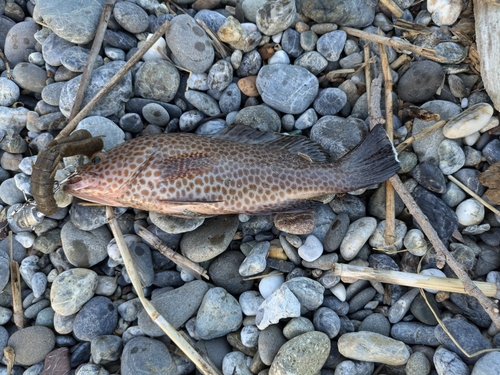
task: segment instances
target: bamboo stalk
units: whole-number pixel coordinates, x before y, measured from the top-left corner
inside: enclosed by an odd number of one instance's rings
[[[349,27],[343,26],[339,29],[345,31],[349,35],[361,38],[378,43],[379,43],[395,48],[412,52],[434,61],[443,63],[445,62],[445,58],[437,54],[433,49],[416,46],[412,44],[407,42],[403,42],[386,37],[373,34],[360,30]]]
[[[500,210],[497,209],[483,199],[462,183],[453,176],[451,175],[447,175],[448,179],[450,180],[458,186],[469,194],[475,199],[477,200],[486,207],[488,208],[494,213],[499,216],[500,216]]]
[[[90,51],[84,71],[83,71],[81,80],[70,115],[69,120],[72,120],[76,115],[80,109],[83,101],[85,92],[90,82],[92,73],[94,69],[95,61],[98,55],[103,42],[104,36],[111,14],[114,4],[117,0],[107,0],[104,6],[93,43]]]
[[[186,258],[180,254],[174,251],[164,244],[159,237],[156,236],[145,228],[137,224],[139,230],[137,234],[152,246],[159,251],[166,257],[171,260],[180,267],[188,272],[198,279],[202,276],[208,280],[209,278],[207,271],[202,267]]]
[[[133,261],[115,217],[112,207],[106,205],[106,213],[107,219],[112,231],[132,284],[145,310],[151,318],[185,354],[196,366],[201,373],[209,375],[221,375],[217,368],[212,364],[208,358],[204,358],[189,342],[185,337],[175,330],[155,308],[150,301],[145,298],[140,280],[137,272],[133,264]]]
[[[131,58],[123,67],[119,69],[116,73],[108,82],[84,108],[74,117],[58,135],[55,139],[59,139],[67,136],[73,131],[81,120],[85,118],[98,102],[104,98],[125,75],[142,57],[153,45],[167,30],[170,26],[170,23],[167,19],[163,24],[153,35],[151,38],[146,41],[143,45]]]
[[[385,129],[391,141],[393,140],[393,108],[392,91],[393,85],[391,73],[389,65],[386,47],[382,44],[379,44],[379,49],[384,80],[385,106]],[[395,235],[395,198],[394,189],[390,181],[386,181],[386,199],[385,203],[386,207],[386,225],[384,235],[384,240],[386,245],[390,246],[394,245],[396,236]]]
[[[350,281],[359,279],[418,288],[431,289],[456,293],[467,294],[464,284],[460,279],[446,278],[389,270],[335,263],[333,266],[333,273]],[[488,297],[500,298],[500,294],[498,286],[494,283],[475,281],[474,284]]]
[[[403,12],[399,6],[393,1],[395,0],[380,0],[380,3],[384,5],[396,18],[400,18],[403,16]]]

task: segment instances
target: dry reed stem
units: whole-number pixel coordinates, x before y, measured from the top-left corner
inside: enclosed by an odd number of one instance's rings
[[[24,314],[22,302],[21,285],[21,278],[19,269],[19,265],[13,258],[12,233],[13,232],[9,231],[9,244],[10,266],[10,275],[12,295],[13,319],[15,325],[19,328],[24,328]]]

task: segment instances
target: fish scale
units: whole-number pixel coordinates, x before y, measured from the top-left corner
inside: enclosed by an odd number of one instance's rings
[[[240,213],[255,214],[304,210],[315,205],[314,197],[326,194],[348,192],[384,181],[399,170],[399,165],[391,143],[383,129],[378,125],[360,145],[338,161],[329,161],[319,146],[306,138],[261,132],[240,124],[226,129],[214,136],[205,136],[183,133],[172,133],[140,137],[121,144],[101,156],[97,162],[85,165],[63,187],[66,192],[83,199],[112,206],[123,206],[180,216],[203,216]]]

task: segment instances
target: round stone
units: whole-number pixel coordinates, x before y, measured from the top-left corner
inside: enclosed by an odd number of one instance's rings
[[[461,147],[457,143],[457,142],[446,139],[441,142],[438,149],[439,163],[439,167],[444,174],[449,175],[454,173],[464,166],[466,158],[465,159],[465,154]]]
[[[173,363],[171,355],[164,343],[151,338],[141,336],[133,338],[125,344],[121,357],[121,374],[126,375],[136,375],[147,369],[148,374],[155,375],[164,375],[173,374],[172,370],[176,368],[175,363]]]
[[[144,98],[156,100],[164,102],[170,102],[174,97],[179,87],[180,81],[180,77],[178,71],[170,62],[163,60],[151,60],[143,63],[137,72],[135,76],[134,91],[136,95]]]
[[[363,217],[350,224],[347,232],[340,246],[340,252],[342,256],[345,260],[350,260],[356,257],[361,248],[368,240],[375,230],[377,225],[377,222],[375,218],[367,217]]]
[[[41,326],[33,326],[21,329],[13,333],[9,339],[8,346],[14,349],[15,355],[15,363],[24,366],[30,366],[44,360],[46,356],[55,346],[55,337],[53,332],[49,328]]]
[[[484,207],[481,203],[474,199],[470,198],[465,200],[457,206],[456,211],[459,223],[466,226],[473,225],[479,225],[483,221],[485,213]]]
[[[140,33],[146,31],[149,25],[148,15],[146,11],[142,8],[134,3],[122,1],[115,4],[113,11],[113,15],[116,21],[127,31],[135,34]]]
[[[1,43],[5,40],[4,51],[5,55],[12,69],[18,64],[26,61],[27,55],[27,51],[35,50],[35,47],[37,42],[33,35],[40,29],[40,26],[31,19],[27,19],[24,21],[13,25],[5,35],[2,30],[2,34],[5,38]],[[2,23],[2,28],[5,26]]]
[[[98,336],[111,334],[114,330],[118,321],[118,316],[117,309],[109,298],[102,296],[97,296],[89,300],[76,315],[73,325],[73,333],[77,339],[85,341],[90,341]]]
[[[327,60],[333,62],[338,61],[343,50],[347,37],[346,31],[336,30],[325,34],[320,37],[317,42],[317,51],[323,55]]]
[[[47,75],[46,71],[39,67],[34,64],[28,63],[18,63],[12,71],[12,76],[15,82],[20,87],[27,90],[37,93],[41,93],[43,89],[46,85]]]
[[[443,129],[443,133],[447,138],[454,139],[468,136],[482,129],[491,119],[493,112],[493,107],[487,103],[478,103],[468,108],[448,122]]]
[[[20,95],[20,91],[19,87],[14,82],[9,79],[5,77],[0,77],[0,106],[9,107],[17,101]]]
[[[317,237],[313,235],[309,235],[306,239],[303,245],[298,248],[298,253],[301,258],[306,261],[311,262],[317,259],[322,255],[323,251],[323,246]]]
[[[144,118],[151,124],[161,126],[166,126],[170,120],[170,116],[167,110],[162,106],[156,103],[150,103],[143,107],[142,112]]]
[[[444,78],[444,72],[442,66],[435,62],[428,60],[414,62],[409,69],[403,74],[398,83],[398,94],[401,99],[415,104],[424,102],[432,98],[440,86]]]

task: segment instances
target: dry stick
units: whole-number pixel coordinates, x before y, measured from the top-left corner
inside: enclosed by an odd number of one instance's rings
[[[469,194],[475,199],[488,208],[494,213],[499,216],[500,216],[500,210],[497,209],[487,202],[458,180],[454,177],[451,175],[447,175],[448,179],[454,183]]]
[[[465,294],[467,293],[465,289],[464,284],[461,280],[452,278],[440,277],[404,272],[350,265],[347,264],[333,263],[333,273],[343,278],[347,278],[347,282],[359,279],[384,283],[400,285],[411,287],[437,290]],[[488,297],[500,297],[499,287],[494,283],[477,281],[473,283]]]
[[[406,42],[402,42],[398,40],[394,40],[386,37],[373,34],[360,30],[349,27],[344,26],[339,29],[344,31],[349,35],[361,38],[378,43],[380,43],[394,48],[411,52],[422,56],[428,59],[438,62],[445,62],[445,58],[439,55],[432,49],[416,46],[410,43]]]
[[[146,41],[143,45],[122,68],[120,68],[114,76],[110,80],[96,95],[66,126],[55,139],[60,139],[70,134],[82,119],[84,119],[97,103],[105,97],[126,74],[167,30],[171,23],[167,20],[153,35],[151,38]]]
[[[369,110],[368,110],[370,122],[370,129],[372,129],[378,124],[384,124],[385,120],[381,114],[380,105],[381,95],[382,77],[381,73],[379,76],[371,81],[371,94],[368,98],[369,102]]]
[[[202,267],[186,258],[180,254],[174,251],[164,244],[159,237],[156,236],[145,228],[137,224],[139,230],[137,234],[152,246],[162,253],[166,257],[172,261],[180,267],[188,272],[198,279],[202,276],[208,280],[209,278],[207,271]]]
[[[13,348],[9,346],[8,346],[4,348],[3,353],[7,363],[7,375],[11,375],[13,367],[15,363],[15,352]]]
[[[403,12],[399,6],[392,0],[380,0],[380,3],[384,5],[396,18],[400,18],[403,16]]]
[[[211,375],[221,375],[214,365],[208,360],[202,357],[182,334],[175,330],[155,308],[150,301],[145,298],[138,274],[134,266],[133,261],[115,217],[112,207],[106,205],[106,213],[107,219],[112,231],[132,284],[144,308],[150,317],[169,337],[184,353],[197,367],[201,373]]]
[[[386,48],[383,44],[379,44],[379,49],[384,80],[385,102],[385,121],[386,119],[385,129],[391,141],[393,140],[393,109],[392,90],[393,84]],[[394,190],[390,182],[386,180],[386,225],[384,235],[384,240],[386,245],[391,246],[395,244],[395,199]]]
[[[2,49],[0,49],[0,57],[4,62],[6,69],[7,77],[8,79],[12,79],[12,77],[9,63]]]
[[[407,147],[412,143],[417,140],[424,137],[433,132],[441,128],[446,124],[448,120],[442,120],[437,122],[432,125],[427,127],[423,130],[417,134],[408,138],[403,142],[399,144],[396,148],[397,152],[400,153]]]
[[[368,110],[370,110],[370,105],[371,105],[370,101],[371,95],[371,80],[370,59],[370,44],[365,44],[363,52],[364,54],[365,70],[366,92],[367,96],[366,94],[368,105]]]
[[[19,268],[19,265],[13,258],[12,233],[13,232],[9,231],[9,240],[10,262],[10,272],[12,295],[13,318],[15,325],[19,328],[24,328],[24,315],[22,302],[21,285],[21,280]]]
[[[448,265],[457,276],[464,283],[464,288],[468,294],[476,298],[496,326],[500,328],[500,321],[499,310],[495,303],[485,296],[483,292],[473,283],[468,274],[445,247],[434,229],[430,224],[427,218],[420,209],[409,192],[405,188],[398,175],[394,175],[390,180],[396,191],[404,203],[410,213],[415,219],[431,243],[438,254],[442,254],[445,258]]]
[[[104,6],[93,43],[88,57],[86,65],[81,78],[80,83],[69,118],[70,121],[76,116],[81,107],[84,97],[85,92],[90,82],[96,59],[99,53],[104,37],[113,7],[116,0],[108,0]]]

